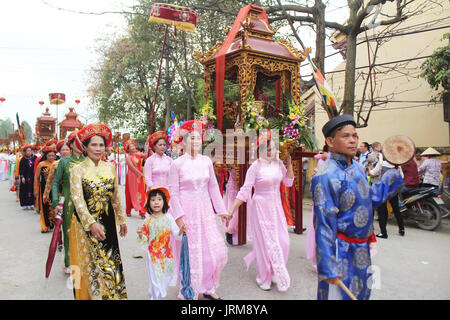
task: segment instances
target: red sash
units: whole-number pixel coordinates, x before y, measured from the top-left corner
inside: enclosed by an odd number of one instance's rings
[[[369,242],[369,245],[374,242],[376,242],[376,238],[374,232],[370,237],[364,238],[355,238],[349,237],[345,235],[342,233],[338,232],[337,235],[337,237],[347,242],[352,243],[362,243]]]

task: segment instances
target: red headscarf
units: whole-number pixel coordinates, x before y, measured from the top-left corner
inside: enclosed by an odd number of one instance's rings
[[[162,187],[152,186],[146,193],[146,199],[145,204],[147,205],[148,200],[149,202],[149,198],[150,192],[151,192],[155,190],[159,190],[163,192],[166,198],[168,206],[169,208],[170,195],[168,189]]]
[[[130,145],[134,145],[136,148],[136,141],[134,140],[127,140],[124,144],[124,149],[126,153],[129,153],[129,149],[128,151]]]
[[[84,142],[88,139],[96,135],[97,135],[101,136],[105,138],[105,146],[107,146],[111,143],[112,139],[112,133],[109,127],[104,124],[100,123],[92,123],[94,124],[89,124],[85,126],[77,132],[76,137],[77,137],[75,141],[76,141],[77,149],[78,147],[80,151],[85,149],[83,145]]]
[[[168,133],[165,131],[156,131],[151,135],[149,136],[148,141],[149,148],[153,149],[154,145],[159,139],[164,139],[168,144]]]
[[[185,122],[179,127],[180,136],[182,137],[189,132],[191,132],[196,131],[200,133],[203,141],[205,134],[206,130],[205,126],[201,121],[197,120],[190,120]]]
[[[54,145],[50,145],[48,146],[44,146],[44,148],[42,150],[43,153],[51,152],[55,152],[56,154],[57,150],[56,147]]]
[[[60,152],[62,147],[64,146],[65,143],[66,145],[66,140],[61,140],[56,144],[56,148],[57,152]]]
[[[268,131],[264,131],[257,139],[256,146],[259,147],[260,145],[264,145],[268,143],[273,137],[272,131],[270,130],[266,130]]]

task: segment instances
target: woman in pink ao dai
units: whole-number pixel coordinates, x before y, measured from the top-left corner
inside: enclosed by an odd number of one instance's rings
[[[198,295],[202,293],[206,299],[220,299],[216,292],[219,285],[220,275],[227,261],[227,249],[223,235],[219,229],[219,222],[214,211],[220,216],[228,216],[219,188],[211,159],[200,154],[204,125],[199,121],[192,120],[184,123],[180,127],[186,149],[186,153],[174,161],[169,171],[168,184],[171,197],[169,213],[173,216],[180,228],[186,227],[189,250],[191,285],[195,293],[194,299],[198,299]],[[181,241],[176,241],[174,251],[176,263],[179,267],[179,261],[181,245]],[[179,294],[181,300],[183,295]]]
[[[168,188],[168,175],[171,164],[172,165],[173,161],[170,157],[165,154],[167,147],[168,139],[168,135],[166,131],[157,131],[151,135],[148,139],[148,143],[149,147],[153,150],[154,154],[147,159],[144,166],[144,172],[146,185],[148,190],[154,186],[163,187]]]
[[[271,131],[267,131],[267,133],[260,136],[257,143],[260,151],[260,158],[254,162],[247,171],[245,181],[239,192],[233,205],[229,211],[231,215],[243,202],[247,202],[247,210],[252,238],[252,251],[243,258],[248,268],[255,259],[258,271],[256,281],[261,290],[270,290],[272,283],[276,283],[279,292],[285,292],[290,287],[290,277],[286,267],[290,244],[287,224],[281,201],[280,186],[281,181],[288,187],[292,186],[294,177],[290,156],[287,160],[287,170],[281,160],[277,158],[278,151],[273,143]],[[252,197],[252,188],[255,192]]]

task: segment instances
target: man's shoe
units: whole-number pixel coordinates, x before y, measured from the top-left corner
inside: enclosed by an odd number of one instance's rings
[[[388,236],[381,233],[380,233],[376,235],[376,237],[386,239],[388,238]]]

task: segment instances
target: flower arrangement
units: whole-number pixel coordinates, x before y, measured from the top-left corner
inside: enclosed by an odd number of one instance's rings
[[[214,110],[213,103],[211,98],[209,98],[204,104],[201,108],[200,114],[196,114],[196,120],[199,120],[203,122],[207,130],[209,129],[213,129],[217,118],[214,114]]]
[[[244,131],[246,132],[252,129],[258,131],[259,133],[259,129],[269,129],[269,122],[261,113],[256,106],[255,101],[253,94],[249,94],[247,98],[246,104],[243,109],[245,116]]]
[[[311,128],[307,124],[308,119],[305,115],[306,109],[304,106],[300,106],[292,102],[289,102],[289,112],[283,120],[282,129],[282,137],[280,137],[280,141],[286,146],[289,146],[289,149],[300,147],[301,144],[305,144],[308,149],[312,149],[314,144],[311,138]]]
[[[205,125],[206,131],[206,135],[203,144],[205,145],[209,143],[214,141],[215,139],[213,132],[216,128],[216,124],[217,118],[215,114],[214,105],[210,96],[207,101],[200,107],[200,113],[195,113],[194,120],[199,120]]]

